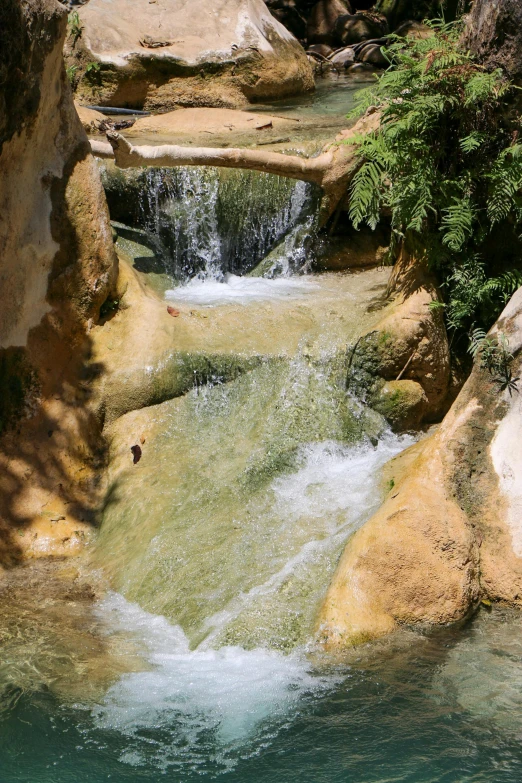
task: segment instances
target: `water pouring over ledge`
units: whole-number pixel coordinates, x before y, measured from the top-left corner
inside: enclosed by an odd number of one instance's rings
[[[219,280],[226,274],[242,275],[251,272],[280,244],[281,250],[264,271],[274,274],[289,274],[309,265],[315,237],[320,190],[307,183],[255,172],[198,167],[169,169],[122,170],[104,162],[100,167],[113,221],[142,230],[142,241],[151,247],[158,260],[158,268],[183,284],[194,278]]]

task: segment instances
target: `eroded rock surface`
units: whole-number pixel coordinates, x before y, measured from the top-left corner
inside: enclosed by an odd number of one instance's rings
[[[269,12],[262,0],[222,0],[218,4],[205,0],[157,0],[152,4],[147,0],[92,0],[79,11],[79,27],[70,30],[66,49],[68,66],[74,68],[78,94],[84,103],[161,110],[182,106],[238,107],[253,101],[283,97],[314,89],[312,70],[300,44]]]
[[[478,362],[439,430],[423,443],[404,476],[395,484],[391,480],[388,497],[379,511],[348,542],[320,615],[319,635],[325,645],[332,647],[354,644],[389,632],[403,624],[426,623],[439,624],[457,621],[467,616],[482,598],[516,605],[522,604],[522,537],[520,523],[522,492],[519,439],[522,426],[522,410],[519,392],[506,385],[507,378],[499,378]],[[510,370],[512,381],[522,373],[522,290],[518,290],[492,331],[492,336],[505,335],[513,358]]]
[[[519,0],[497,0],[493,3],[488,0],[476,0],[473,4],[467,22],[463,42],[489,69],[498,68],[504,69],[511,78],[522,81],[522,6]]]
[[[97,464],[101,458],[99,428],[83,406],[88,392],[81,382],[89,349],[88,328],[99,320],[101,309],[113,289],[117,274],[117,259],[113,248],[107,206],[96,165],[75,109],[61,57],[67,22],[65,8],[55,0],[8,0],[2,7],[0,62],[0,103],[7,109],[0,122],[0,292],[0,567],[13,565],[27,552],[36,556],[75,552],[89,532]]]
[[[446,331],[441,309],[432,305],[440,299],[435,282],[418,260],[404,250],[395,266],[390,283],[393,298],[382,311],[381,318],[375,328],[363,335],[354,348],[349,382],[351,387],[385,416],[397,431],[417,427],[423,422],[441,420],[450,386],[450,354]],[[406,380],[417,385],[404,386]]]

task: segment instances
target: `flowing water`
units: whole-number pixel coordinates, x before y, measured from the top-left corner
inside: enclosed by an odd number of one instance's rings
[[[252,270],[282,242],[284,250],[281,271],[291,272],[304,266],[315,237],[315,221],[319,195],[317,188],[307,183],[255,172],[196,167],[121,171],[105,163],[101,168],[112,217],[124,225],[117,225],[121,238],[134,238],[126,226],[142,229],[141,241],[150,247],[158,258],[158,269],[183,282],[196,276],[220,278],[224,273],[243,274]]]
[[[219,779],[232,783],[440,783],[514,783],[522,778],[522,626],[518,612],[483,609],[469,624],[430,633],[407,631],[331,660],[315,644],[315,617],[347,538],[368,519],[384,498],[383,465],[415,441],[415,436],[391,434],[382,418],[353,398],[346,387],[351,347],[359,334],[377,321],[387,272],[376,270],[350,275],[291,275],[309,256],[303,239],[314,234],[313,194],[306,187],[261,177],[225,180],[212,171],[186,170],[166,178],[161,172],[141,174],[136,191],[141,230],[168,272],[184,284],[170,287],[165,296],[179,310],[179,351],[188,346],[196,358],[205,350],[237,363],[238,372],[194,371],[193,389],[178,397],[120,417],[106,430],[110,445],[109,487],[101,528],[88,554],[73,563],[38,563],[13,571],[0,585],[0,783],[192,782]],[[270,256],[262,277],[238,276]],[[141,459],[134,465],[129,446],[141,443]]]

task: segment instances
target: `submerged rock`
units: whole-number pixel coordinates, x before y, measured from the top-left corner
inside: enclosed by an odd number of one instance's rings
[[[189,14],[186,3],[176,0],[159,0],[152,4],[145,0],[92,0],[78,11],[79,24],[70,30],[66,51],[68,67],[75,68],[76,91],[83,101],[102,105],[163,110],[181,106],[238,107],[252,101],[278,98],[310,90],[314,87],[312,70],[299,43],[268,11],[262,0],[227,0],[217,7],[208,0],[192,0]]]

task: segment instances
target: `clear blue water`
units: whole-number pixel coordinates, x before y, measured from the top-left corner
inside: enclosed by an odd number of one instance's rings
[[[5,699],[0,721],[0,780],[4,783],[100,783],[104,781],[170,781],[183,782],[219,779],[226,783],[353,783],[516,782],[522,779],[521,713],[522,652],[519,615],[505,610],[481,611],[475,621],[460,629],[447,629],[429,636],[407,633],[396,639],[361,651],[350,660],[292,675],[285,684],[289,698],[268,716],[258,697],[252,700],[251,687],[264,663],[230,655],[228,664],[221,667],[221,683],[227,678],[227,666],[239,666],[244,676],[239,678],[231,706],[242,715],[259,713],[238,728],[225,712],[215,720],[206,720],[203,694],[195,695],[199,708],[187,707],[191,693],[173,689],[174,672],[159,682],[165,693],[171,689],[171,701],[149,715],[140,728],[130,716],[137,704],[121,702],[122,713],[112,715],[113,726],[104,726],[99,707],[62,704],[45,689],[17,699],[11,694],[11,709]],[[150,682],[140,698],[147,703],[153,689]],[[219,700],[215,683],[207,694]],[[277,663],[271,676],[278,678]]]

